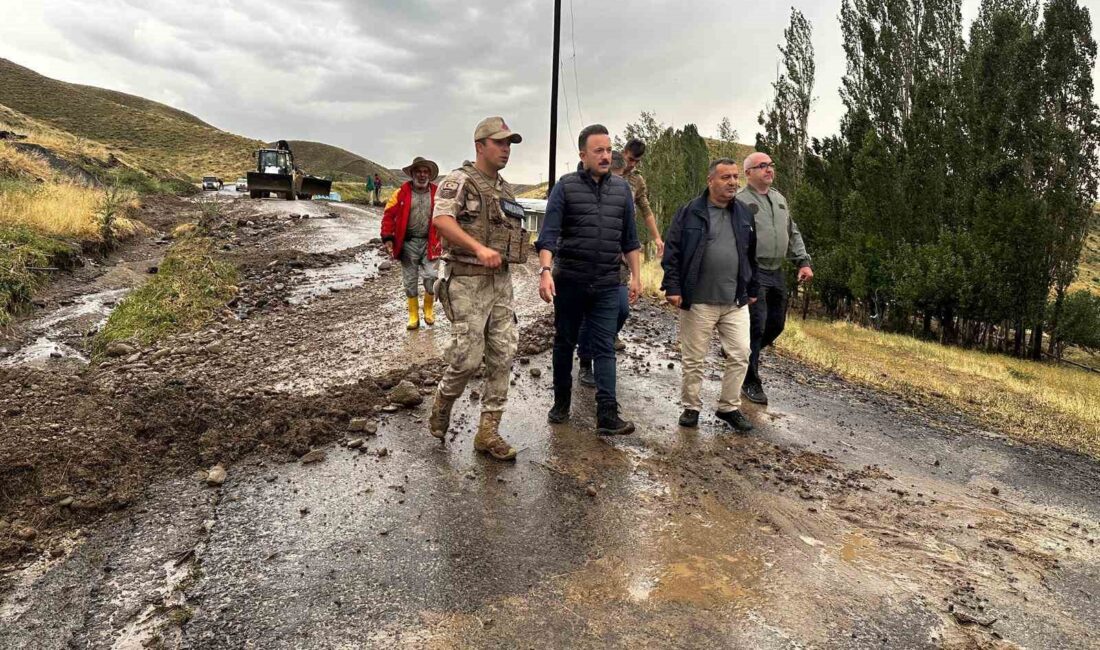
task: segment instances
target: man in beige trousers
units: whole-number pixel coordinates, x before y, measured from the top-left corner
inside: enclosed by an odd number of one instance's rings
[[[667,233],[662,263],[665,274],[662,284],[668,302],[680,309],[680,342],[683,370],[681,399],[684,410],[679,419],[680,426],[697,427],[701,407],[700,392],[705,357],[713,331],[717,330],[721,346],[727,355],[716,417],[737,431],[750,431],[753,426],[740,411],[740,390],[748,369],[750,350],[750,322],[748,305],[755,301],[758,290],[756,276],[756,239],[752,215],[745,205],[734,199],[739,187],[739,168],[733,159],[721,158],[710,162],[706,188],[701,195],[679,209]]]

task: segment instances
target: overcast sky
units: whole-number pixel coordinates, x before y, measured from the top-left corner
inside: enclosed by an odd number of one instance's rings
[[[54,78],[128,92],[181,108],[222,129],[258,139],[307,139],[334,144],[391,167],[405,166],[415,154],[431,157],[447,170],[472,155],[472,130],[481,117],[499,114],[526,139],[515,147],[506,177],[517,183],[546,180],[553,0],[386,0],[254,0],[177,2],[109,0],[0,0],[0,56]],[[559,114],[558,173],[576,164],[576,134],[585,123],[601,122],[616,134],[642,110],[653,110],[665,124],[696,123],[703,135],[712,135],[723,115],[729,117],[743,142],[753,142],[757,115],[769,96],[791,3],[813,23],[817,62],[817,100],[810,125],[813,136],[833,134],[844,109],[837,94],[844,63],[838,19],[840,0],[798,0],[792,3],[763,0],[572,0],[563,0],[562,57],[564,66]],[[1100,39],[1100,0],[1084,0],[1092,13],[1094,34]],[[979,0],[964,0],[964,20],[974,17]]]

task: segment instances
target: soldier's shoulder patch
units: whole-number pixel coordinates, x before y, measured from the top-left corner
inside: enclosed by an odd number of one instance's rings
[[[782,203],[779,203],[778,206],[781,209],[787,209],[787,208],[786,204]]]
[[[456,197],[461,186],[460,182],[454,179],[449,178],[444,180],[438,191],[439,197],[445,199],[452,199]]]
[[[755,203],[747,203],[747,207],[752,214],[755,215],[759,212],[759,205]]]

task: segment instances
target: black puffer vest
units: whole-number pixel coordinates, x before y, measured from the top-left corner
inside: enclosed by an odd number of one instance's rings
[[[565,175],[558,181],[563,187],[565,202],[563,213],[560,240],[555,259],[555,278],[595,286],[615,286],[620,284],[619,266],[622,255],[622,238],[628,212],[628,206],[632,201],[630,186],[625,180],[611,173],[605,174],[598,185],[587,172],[580,171]]]

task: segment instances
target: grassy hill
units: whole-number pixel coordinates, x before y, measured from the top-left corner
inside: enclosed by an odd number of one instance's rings
[[[221,130],[186,112],[148,99],[116,91],[54,80],[0,57],[0,130],[10,130],[29,136],[26,142],[40,145],[92,172],[115,167],[132,168],[159,178],[183,178],[195,180],[208,172],[226,179],[236,178],[253,165],[254,151],[265,143]],[[316,142],[290,141],[300,165],[310,173],[332,175],[342,180],[362,181],[367,173],[378,173],[391,185],[398,179],[383,166],[341,148]]]
[[[329,176],[339,181],[363,182],[368,174],[379,174],[385,185],[396,185],[406,180],[403,174],[396,174],[391,170],[381,165],[338,147],[322,143],[307,141],[292,140],[288,141],[297,163],[310,174]]]
[[[53,80],[4,59],[0,59],[0,104],[47,127],[98,143],[129,165],[161,177],[183,176],[195,179],[208,171],[233,178],[249,166],[253,151],[262,143],[217,129],[189,114],[153,101],[119,92]]]
[[[1095,294],[1100,294],[1100,203],[1094,208],[1090,230],[1086,238],[1079,262],[1077,278],[1071,287],[1071,291],[1079,289],[1087,289]]]

